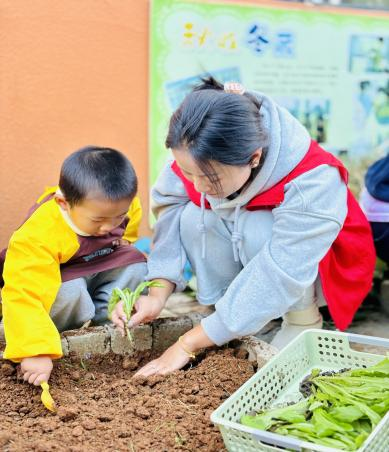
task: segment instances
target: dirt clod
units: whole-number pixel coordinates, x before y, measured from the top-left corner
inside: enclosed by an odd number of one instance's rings
[[[108,415],[104,415],[102,416],[98,416],[98,420],[101,422],[110,422],[115,418],[112,416]]]
[[[70,378],[75,381],[78,381],[81,377],[81,372],[77,370],[70,372]]]
[[[90,419],[87,419],[83,421],[82,424],[81,424],[84,429],[90,431],[90,430],[94,430],[96,427],[96,422]]]
[[[74,437],[78,437],[82,436],[84,430],[83,429],[80,425],[78,426],[77,426],[72,430],[72,434]]]
[[[9,441],[11,441],[12,437],[12,435],[7,433],[4,433],[0,432],[0,447],[2,447],[6,446]]]
[[[61,420],[65,422],[73,420],[77,417],[78,414],[76,410],[69,408],[68,408],[64,406],[60,406],[58,409],[57,414]]]
[[[164,380],[165,378],[164,376],[160,375],[155,375],[147,378],[147,384],[149,387],[153,387]]]
[[[135,410],[135,414],[139,417],[143,419],[147,419],[149,418],[151,413],[150,412],[146,407],[141,407],[143,406],[139,407]]]
[[[0,369],[0,373],[5,376],[10,376],[16,373],[16,367],[9,363],[5,363],[3,364],[2,364]]]
[[[246,359],[248,356],[248,351],[242,348],[241,348],[237,350],[235,356],[239,359]]]
[[[123,358],[122,367],[123,369],[127,370],[127,369],[132,371],[137,369],[139,366],[139,360],[133,357],[130,357],[126,356]]]

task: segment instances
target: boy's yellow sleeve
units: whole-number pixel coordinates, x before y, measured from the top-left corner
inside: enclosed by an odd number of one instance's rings
[[[133,243],[139,238],[139,227],[142,217],[142,209],[139,197],[136,196],[133,200],[131,204],[128,212],[129,222],[125,231],[123,235],[123,239],[127,240],[128,242]]]
[[[60,263],[66,262],[74,253],[79,246],[74,234],[69,233],[57,223],[53,226],[47,228],[44,221],[47,217],[34,214],[34,219],[27,222],[13,234],[7,250],[3,273],[4,283],[2,294],[3,317],[6,346],[3,357],[17,362],[26,357],[41,355],[47,355],[53,358],[60,358],[62,354],[60,335],[49,314],[61,284]],[[40,209],[47,209],[51,207],[46,205]]]
[[[61,283],[60,269],[59,264],[44,244],[13,240],[10,244],[7,252],[3,275],[5,284],[2,291],[3,314],[6,343],[4,358],[19,362],[22,358],[40,355],[48,355],[53,358],[58,358],[62,356],[60,337],[58,332],[49,315],[50,308],[55,299]]]

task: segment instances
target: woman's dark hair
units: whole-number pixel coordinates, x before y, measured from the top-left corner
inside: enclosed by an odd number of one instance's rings
[[[268,144],[268,135],[263,126],[260,111],[261,105],[255,97],[249,93],[239,94],[225,92],[223,85],[211,77],[207,77],[189,93],[179,107],[173,114],[171,118],[166,143],[167,147],[173,149],[187,149],[200,168],[214,184],[218,183],[212,180],[213,171],[210,161],[233,166],[244,166],[250,163],[253,153],[259,148],[266,148]]]
[[[91,146],[87,146],[73,153],[66,158],[62,165],[60,175],[59,186],[67,202],[72,206],[77,204],[87,197],[87,195],[93,191],[101,193],[106,199],[114,201],[134,197],[137,191],[137,178],[133,167],[129,160],[120,152],[114,149],[103,147]]]

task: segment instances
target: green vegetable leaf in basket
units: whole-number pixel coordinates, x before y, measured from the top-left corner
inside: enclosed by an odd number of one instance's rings
[[[321,372],[316,368],[300,383],[300,390],[307,398],[295,404],[280,408],[275,408],[262,411],[254,415],[247,414],[241,417],[241,423],[247,426],[280,434],[295,437],[310,442],[342,450],[354,451],[361,447],[369,435],[389,410],[389,356],[378,363],[367,368],[329,372]]]

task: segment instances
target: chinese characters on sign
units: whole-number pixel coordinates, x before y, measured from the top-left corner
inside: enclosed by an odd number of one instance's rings
[[[295,55],[295,34],[290,31],[281,29],[270,32],[267,25],[258,22],[252,24],[247,27],[246,35],[241,38],[237,37],[237,33],[233,31],[212,31],[210,26],[198,26],[192,22],[188,21],[184,23],[183,38],[183,45],[192,48],[215,48],[233,51],[239,50],[238,42],[240,42],[241,46],[250,49],[255,55],[261,55],[270,49],[275,57],[284,58],[293,58]]]

